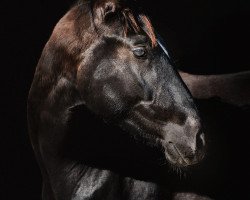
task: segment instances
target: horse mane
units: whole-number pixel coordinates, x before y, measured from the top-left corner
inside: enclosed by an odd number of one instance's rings
[[[137,18],[136,20],[136,18],[132,11],[129,9],[126,8],[122,10],[122,14],[124,18],[125,23],[124,24],[124,32],[125,36],[127,35],[128,31],[132,29],[136,34],[142,30],[147,34],[150,39],[153,48],[154,47],[155,47],[157,43],[156,35],[155,34],[152,24],[149,19],[145,14],[139,14]]]

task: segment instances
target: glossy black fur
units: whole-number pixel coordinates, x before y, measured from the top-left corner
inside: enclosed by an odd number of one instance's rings
[[[168,176],[171,166],[179,168],[187,168],[200,162],[204,156],[205,140],[198,112],[190,94],[165,54],[158,44],[150,23],[145,15],[132,7],[128,6],[127,2],[111,0],[87,1],[73,7],[59,22],[45,47],[37,67],[28,100],[28,118],[31,140],[43,177],[43,199],[118,199],[165,199],[169,197]],[[146,53],[141,54],[141,50]]]

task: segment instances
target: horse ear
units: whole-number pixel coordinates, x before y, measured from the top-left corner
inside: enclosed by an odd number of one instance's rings
[[[118,0],[96,0],[93,7],[94,18],[94,22],[98,25],[99,25],[106,22],[116,13],[118,5]]]

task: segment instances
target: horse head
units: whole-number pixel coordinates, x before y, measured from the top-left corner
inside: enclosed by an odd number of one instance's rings
[[[187,88],[170,62],[165,50],[155,33],[149,18],[136,6],[134,1],[102,0],[80,1],[81,3],[73,7],[58,23],[45,47],[37,67],[28,99],[28,116],[31,140],[35,151],[40,160],[52,156],[51,152],[57,150],[66,134],[65,126],[70,108],[82,103],[90,111],[104,120],[119,127],[136,138],[145,142],[149,145],[158,147],[163,151],[167,161],[175,166],[184,167],[198,163],[204,157],[205,140],[198,111]],[[53,162],[46,162],[52,165]]]
[[[92,44],[88,47],[84,53],[84,57],[77,70],[77,87],[86,106],[97,115],[101,116],[104,120],[116,124],[131,134],[135,134],[153,146],[158,145],[164,150],[167,160],[172,164],[180,167],[189,166],[197,163],[202,159],[204,154],[205,140],[202,130],[201,121],[198,112],[191,95],[171,63],[155,33],[152,25],[148,17],[138,10],[122,1],[110,0],[99,0],[91,5],[93,19],[92,22],[92,27],[94,27],[96,36]]]

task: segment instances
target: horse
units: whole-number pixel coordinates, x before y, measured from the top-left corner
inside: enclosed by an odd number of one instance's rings
[[[165,199],[169,197],[169,191],[160,181],[170,182],[167,178],[169,170],[188,170],[198,165],[204,159],[206,144],[201,121],[198,111],[190,93],[176,70],[172,65],[161,42],[158,38],[148,17],[134,1],[103,0],[81,1],[70,9],[62,18],[55,27],[51,36],[44,48],[36,69],[28,97],[27,108],[29,133],[32,146],[43,177],[42,200],[68,199],[129,199]]]

